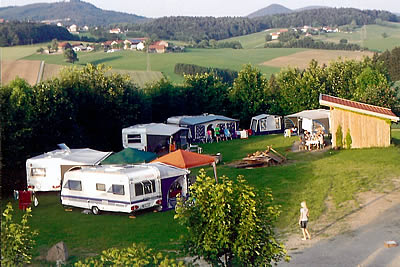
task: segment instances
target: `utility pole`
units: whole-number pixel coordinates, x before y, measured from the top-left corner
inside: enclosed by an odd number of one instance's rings
[[[147,71],[151,71],[150,61],[149,52],[149,44],[145,45],[147,46],[147,53],[146,51],[147,57]]]

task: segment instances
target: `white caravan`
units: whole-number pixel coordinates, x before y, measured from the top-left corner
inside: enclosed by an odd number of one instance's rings
[[[111,154],[111,152],[105,152],[94,150],[88,148],[80,149],[70,149],[64,144],[59,144],[60,149],[45,153],[29,159],[26,162],[27,184],[28,190],[33,191],[61,191],[61,183],[65,172],[76,166],[91,166],[99,164],[103,160]]]
[[[111,165],[87,167],[77,167],[65,173],[64,180],[61,192],[61,199],[62,205],[77,207],[92,210],[93,214],[99,214],[100,211],[124,212],[129,213],[135,211],[157,206],[163,209],[167,209],[165,192],[170,188],[163,189],[163,179],[166,181],[173,179],[186,181],[186,176],[189,172],[186,170],[160,163],[152,164],[130,165]]]

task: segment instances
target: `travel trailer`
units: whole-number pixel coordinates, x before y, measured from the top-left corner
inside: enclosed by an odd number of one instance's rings
[[[45,153],[29,159],[26,162],[27,184],[28,190],[33,191],[61,191],[61,183],[65,172],[76,166],[91,166],[99,164],[104,159],[109,156],[112,152],[105,152],[94,150],[88,148],[80,149],[70,149],[64,144],[58,144],[60,149]]]
[[[269,134],[282,133],[283,131],[282,117],[277,115],[261,114],[257,116],[254,116],[251,120],[250,128],[252,131],[254,135],[264,135]]]
[[[151,163],[153,164],[129,165],[111,165],[87,167],[77,167],[70,170],[65,174],[61,192],[61,199],[62,205],[82,208],[92,210],[92,213],[97,215],[101,211],[123,212],[128,213],[157,206],[161,210],[166,210],[172,207],[168,204],[171,202],[169,193],[176,188],[181,188],[181,194],[186,196],[187,190],[186,176],[189,171],[160,163]]]
[[[124,148],[130,147],[149,152],[153,152],[159,155],[168,154],[166,153],[171,152],[171,145],[174,145],[175,149],[186,148],[188,139],[188,134],[189,130],[185,128],[174,125],[169,125],[161,123],[151,123],[147,124],[142,124],[136,125],[122,129],[122,142]]]

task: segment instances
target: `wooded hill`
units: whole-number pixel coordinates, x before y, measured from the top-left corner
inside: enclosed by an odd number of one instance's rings
[[[148,20],[147,18],[133,14],[103,10],[89,3],[77,0],[72,0],[68,2],[44,3],[40,3],[21,6],[12,6],[0,8],[0,18],[12,21],[12,20],[27,21],[34,21],[38,22],[47,20],[54,22],[61,22],[64,24],[76,24],[82,26],[86,25],[91,26],[96,26],[109,25],[115,23],[136,23]]]

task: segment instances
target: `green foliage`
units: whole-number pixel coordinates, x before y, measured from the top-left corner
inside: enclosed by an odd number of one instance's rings
[[[80,61],[79,60],[76,53],[73,49],[69,48],[65,49],[64,53],[64,57],[65,57],[67,62],[72,63],[74,64],[76,61]]]
[[[13,209],[11,203],[8,203],[2,215],[3,217],[1,224],[1,266],[23,266],[27,264],[31,263],[32,255],[32,249],[35,244],[35,237],[39,234],[35,231],[32,231],[28,223],[28,219],[32,216],[31,213],[31,208],[27,208],[25,213],[23,215],[20,223],[13,222]]]
[[[240,123],[247,126],[250,123],[251,117],[267,110],[267,105],[268,101],[266,98],[266,93],[267,79],[258,69],[248,64],[243,66],[242,70],[239,72],[238,76],[235,80],[233,85],[229,92],[229,96],[231,112],[234,117],[240,119]]]
[[[204,257],[205,260],[214,265],[222,264],[229,267],[233,263],[243,266],[268,266],[285,258],[286,252],[283,245],[278,242],[274,231],[273,224],[280,214],[279,207],[272,204],[272,194],[268,190],[258,192],[239,175],[234,181],[223,175],[217,184],[213,178],[206,176],[204,171],[200,171],[195,184],[191,186],[191,195],[187,201],[179,200],[177,205],[175,218],[188,229],[188,234],[184,236],[185,251],[194,256]],[[222,256],[225,262],[221,261]]]
[[[343,38],[343,39],[340,40],[340,44],[347,44],[348,42],[348,40]]]
[[[25,45],[29,44],[38,43],[48,42],[55,38],[59,40],[72,40],[77,39],[68,32],[66,28],[54,25],[50,25],[37,23],[26,22],[22,22],[12,21],[14,22],[0,23],[0,46],[6,46]]]
[[[226,69],[214,68],[204,67],[193,64],[177,63],[174,68],[174,73],[181,75],[191,75],[207,73],[212,73],[217,76],[221,78],[223,82],[227,83],[232,84],[235,78],[237,78],[238,74],[237,72],[232,70]]]
[[[352,138],[350,133],[350,129],[348,129],[347,132],[345,140],[345,144],[347,149],[351,149],[352,142]]]
[[[378,56],[377,54],[374,58],[374,59],[383,63],[388,72],[389,76],[392,81],[399,81],[400,79],[400,46],[396,47],[391,51],[388,51],[388,50]]]
[[[56,52],[58,51],[58,43],[57,39],[53,39],[51,43],[51,49]]]
[[[343,134],[342,127],[339,125],[337,129],[335,134],[336,140],[336,147],[340,149],[341,148],[343,147]]]
[[[137,244],[133,243],[130,247],[120,249],[116,248],[112,248],[107,250],[102,251],[101,257],[91,257],[78,262],[73,265],[77,267],[102,266],[158,266],[163,267],[169,266],[174,267],[181,266],[185,266],[183,262],[178,262],[173,259],[169,259],[168,257],[164,257],[161,253],[157,253],[152,250],[141,244]]]
[[[267,43],[263,46],[266,48],[307,48],[314,49],[337,50],[345,50],[356,51],[361,50],[360,45],[352,43],[342,42],[347,39],[342,39],[340,43],[328,42],[324,42],[319,40],[315,40],[310,37],[306,37],[298,39],[294,36],[287,36],[287,33],[282,33],[279,38],[282,36],[279,43]]]

